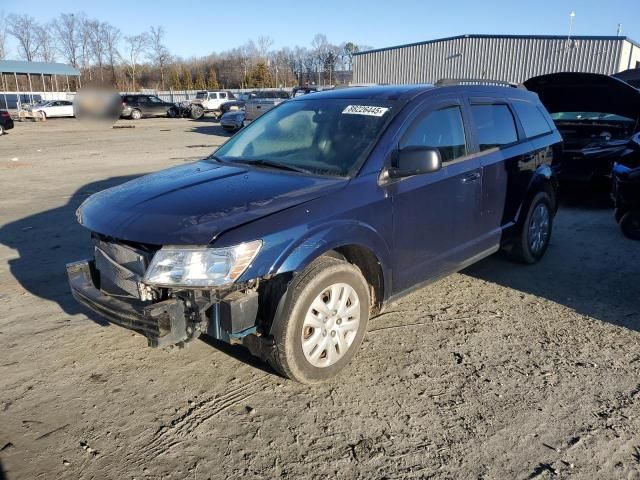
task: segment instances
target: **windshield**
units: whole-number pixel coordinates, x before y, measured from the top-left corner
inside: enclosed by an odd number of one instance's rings
[[[312,100],[305,100],[286,102],[264,114],[219,148],[214,155],[222,161],[233,162],[269,162],[297,168],[318,175],[350,176],[356,172],[390,120],[395,103],[367,100],[332,99]]]
[[[551,114],[551,119],[559,121],[588,121],[601,120],[615,122],[633,122],[633,120],[629,118],[615,114],[600,112],[557,112]]]

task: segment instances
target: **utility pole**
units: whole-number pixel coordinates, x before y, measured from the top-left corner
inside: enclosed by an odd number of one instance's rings
[[[569,26],[568,41],[570,41],[572,32],[573,22],[576,15],[575,11],[571,11],[569,15],[570,19]]]
[[[617,35],[618,37],[621,36],[622,32],[622,23],[618,23],[617,30]]]

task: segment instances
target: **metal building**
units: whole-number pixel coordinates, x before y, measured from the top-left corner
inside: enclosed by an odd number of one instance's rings
[[[493,79],[519,83],[537,75],[562,71],[578,71],[604,74],[608,75],[628,69],[640,67],[640,44],[624,36],[568,36],[508,35],[463,35],[458,36],[367,51],[356,54],[353,61],[354,83],[432,83],[444,78],[458,78]]]

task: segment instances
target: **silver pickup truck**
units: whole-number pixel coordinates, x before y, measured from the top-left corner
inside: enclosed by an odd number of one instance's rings
[[[258,91],[256,92],[252,92],[249,99],[245,103],[245,117],[248,122],[254,120],[264,113],[269,110],[290,98],[289,92],[281,91]]]

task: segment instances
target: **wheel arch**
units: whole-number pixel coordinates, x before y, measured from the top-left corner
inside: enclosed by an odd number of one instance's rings
[[[550,166],[545,164],[538,167],[531,179],[527,188],[526,193],[516,215],[516,223],[520,225],[524,213],[525,216],[532,199],[540,192],[546,192],[551,199],[554,213],[557,211],[559,205],[558,198],[558,180],[556,174]]]
[[[341,223],[317,231],[311,232],[289,249],[276,261],[271,270],[274,274],[297,273],[302,271],[315,260],[322,256],[337,256],[358,267],[371,287],[372,291],[372,307],[379,310],[385,299],[389,296],[391,276],[389,267],[390,256],[389,249],[382,237],[371,227],[360,223]]]

